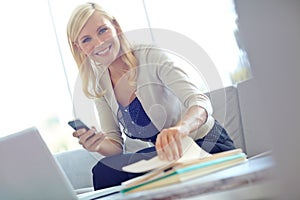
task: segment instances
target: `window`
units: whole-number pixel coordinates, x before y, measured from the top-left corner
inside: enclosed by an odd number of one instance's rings
[[[24,1],[20,1],[14,2],[3,2],[0,9],[1,25],[1,54],[0,81],[1,100],[0,107],[0,118],[1,122],[0,131],[0,137],[17,132],[32,126],[36,126],[49,146],[52,152],[56,152],[78,147],[77,140],[70,140],[72,131],[65,124],[72,116],[72,107],[64,73],[59,55],[47,2],[30,0]]]

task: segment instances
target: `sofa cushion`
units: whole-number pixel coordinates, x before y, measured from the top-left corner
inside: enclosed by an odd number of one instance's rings
[[[56,154],[54,156],[66,174],[75,190],[78,189],[84,188],[88,188],[93,186],[92,181],[92,167],[97,163],[100,158],[100,154],[96,155],[87,151],[84,149],[76,149],[78,150],[73,150]]]
[[[236,147],[241,148],[246,152],[246,150],[244,140],[242,124],[240,112],[240,108],[237,90],[238,89],[234,86],[229,86],[224,88],[218,89],[208,93],[207,94],[210,98],[213,108],[213,116],[227,131],[230,136],[233,140]]]

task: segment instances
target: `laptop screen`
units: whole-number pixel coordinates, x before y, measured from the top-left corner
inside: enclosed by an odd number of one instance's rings
[[[66,176],[57,163],[36,128],[32,127],[23,131],[0,138],[0,157],[1,161],[0,170],[0,199],[15,199],[13,200],[22,199],[28,199],[32,200],[37,199],[41,200],[42,199],[77,199],[74,191]]]

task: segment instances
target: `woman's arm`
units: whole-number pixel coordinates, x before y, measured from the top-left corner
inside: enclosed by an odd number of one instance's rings
[[[81,129],[73,133],[73,136],[79,138],[79,142],[83,147],[89,151],[96,152],[100,153],[101,155],[108,156],[119,154],[121,153],[123,149],[122,147],[123,141],[120,129],[116,123],[113,115],[112,110],[106,101],[104,97],[102,97],[95,100],[96,109],[97,109],[100,121],[101,132],[97,132],[95,128],[93,128],[88,131]]]
[[[162,160],[166,159],[170,161],[178,159],[182,156],[182,148],[181,141],[182,137],[188,136],[191,132],[202,126],[206,122],[207,114],[206,110],[199,106],[191,106],[181,120],[174,126],[169,128],[163,129],[158,135],[156,142],[156,148],[158,155]]]
[[[182,127],[188,130],[189,133],[201,127],[206,121],[208,116],[206,110],[203,108],[199,106],[191,106],[193,107],[189,108],[187,112],[181,121],[178,122],[176,126]]]
[[[157,74],[162,83],[175,94],[177,98],[181,101],[183,105],[187,110],[183,116],[179,116],[180,120],[174,126],[163,129],[159,134],[156,143],[156,147],[158,155],[161,159],[175,160],[181,157],[183,152],[182,151],[181,139],[200,127],[206,123],[208,116],[212,114],[212,108],[211,103],[208,97],[204,95],[197,84],[193,82],[186,71],[184,71],[188,68],[177,66],[175,65],[162,50],[156,52],[156,56],[148,56],[153,59],[152,62],[156,63],[160,63],[160,65],[157,69]]]

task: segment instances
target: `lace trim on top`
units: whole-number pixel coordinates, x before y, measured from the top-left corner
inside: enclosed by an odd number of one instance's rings
[[[137,97],[129,104],[130,105],[123,107],[120,103],[117,115],[117,116],[119,123],[122,125],[123,131],[127,136],[133,139],[139,139],[141,140],[155,143],[156,137],[159,132],[145,112],[140,102]]]

